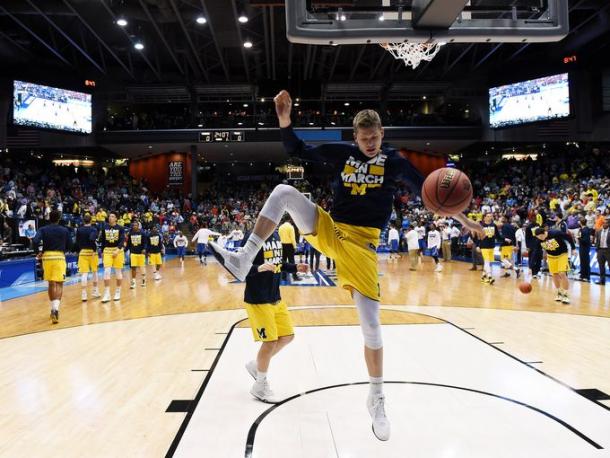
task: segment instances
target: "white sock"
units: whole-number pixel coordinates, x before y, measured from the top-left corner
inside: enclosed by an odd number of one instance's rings
[[[265,372],[257,371],[257,375],[256,380],[257,383],[261,383],[265,381],[267,376],[267,372]]]
[[[53,311],[58,311],[59,309],[60,304],[60,300],[52,300],[51,303],[51,307]]]
[[[263,245],[264,241],[256,234],[252,233],[248,239],[245,245],[243,250],[248,258],[253,259],[260,250]]]
[[[121,288],[120,287],[116,287],[115,291],[116,293],[120,293],[121,292]]]
[[[373,396],[378,396],[382,394],[383,392],[383,377],[370,377],[369,379],[370,383],[369,388],[370,386],[370,395]]]

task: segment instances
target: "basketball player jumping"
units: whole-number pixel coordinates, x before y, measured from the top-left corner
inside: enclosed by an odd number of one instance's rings
[[[388,440],[390,436],[390,424],[385,413],[383,389],[383,349],[379,313],[380,288],[378,283],[377,256],[376,250],[381,229],[388,221],[392,210],[393,198],[399,182],[405,182],[416,192],[420,194],[423,178],[410,162],[393,149],[381,147],[384,133],[379,115],[374,110],[363,110],[356,115],[353,121],[355,144],[332,143],[313,147],[306,144],[297,137],[291,126],[291,113],[292,101],[287,91],[281,91],[274,100],[284,146],[289,155],[299,157],[307,161],[324,162],[332,165],[336,178],[334,206],[332,216],[291,186],[281,184],[275,187],[261,210],[252,233],[239,253],[230,252],[213,243],[209,245],[222,266],[239,280],[245,279],[251,268],[253,260],[267,239],[274,231],[285,212],[289,213],[299,230],[311,245],[329,257],[335,259],[339,284],[350,291],[358,311],[365,345],[364,354],[370,378],[370,392],[367,402],[375,436],[380,440]],[[480,226],[460,214],[454,217],[472,231],[481,232]]]

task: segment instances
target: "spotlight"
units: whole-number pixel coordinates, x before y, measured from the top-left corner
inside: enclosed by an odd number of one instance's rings
[[[134,47],[135,49],[140,51],[144,49],[144,45],[141,41],[137,41],[134,45]]]
[[[248,18],[245,14],[241,14],[238,18],[238,21],[243,24],[247,23],[248,22]]]
[[[245,41],[243,45],[245,48],[249,49],[253,47],[253,43],[250,41]]]
[[[201,25],[208,23],[206,18],[202,16],[198,16],[196,19],[196,22]]]
[[[128,25],[128,21],[123,17],[119,17],[116,21],[116,24],[121,27],[125,27]]]

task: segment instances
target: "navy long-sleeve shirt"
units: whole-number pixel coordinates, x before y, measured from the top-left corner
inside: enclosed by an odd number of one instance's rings
[[[269,304],[277,302],[281,300],[280,290],[281,272],[296,273],[297,269],[296,264],[282,264],[282,245],[278,235],[274,232],[265,242],[262,248],[254,259],[252,267],[246,278],[246,285],[244,293],[244,302],[251,304]],[[262,272],[258,272],[258,267],[266,263],[270,263],[276,266],[276,270],[273,272],[268,271]]]
[[[164,248],[163,240],[161,234],[158,232],[152,232],[148,235],[148,239],[147,252],[154,254],[161,253]]]
[[[495,247],[496,241],[501,241],[498,229],[495,223],[486,224],[482,222],[480,223],[484,232],[484,238],[480,239],[477,245],[482,249],[494,249]]]
[[[501,245],[504,246],[514,246],[516,243],[516,227],[511,224],[507,223],[503,224],[500,231],[502,240]],[[508,243],[506,239],[510,240]]]
[[[394,196],[399,183],[406,183],[416,194],[420,195],[423,182],[423,177],[410,161],[402,157],[395,149],[383,147],[381,152],[373,158],[366,157],[356,145],[344,143],[330,143],[317,146],[307,145],[297,137],[291,126],[281,129],[281,135],[285,150],[289,155],[313,162],[326,162],[333,167],[336,175],[333,181],[333,191],[334,197],[332,215],[336,222],[382,229],[387,223],[391,215]]]
[[[66,227],[55,224],[50,224],[39,229],[33,240],[34,247],[38,247],[42,242],[43,252],[56,251],[65,253],[68,249],[70,241],[70,232]]]
[[[82,226],[77,229],[76,236],[76,242],[75,247],[77,252],[84,249],[96,250],[96,242],[98,234],[97,228],[90,226]]]
[[[131,254],[141,254],[147,249],[148,241],[148,237],[144,232],[140,231],[131,231],[127,237],[127,250],[129,250]]]
[[[555,230],[549,230],[547,237],[545,240],[541,242],[542,248],[546,251],[548,256],[558,256],[564,254],[568,252],[568,246],[572,249],[576,248],[571,237],[566,233],[561,231]]]
[[[100,244],[103,249],[108,248],[119,248],[123,249],[125,242],[125,231],[124,227],[119,225],[111,226],[107,223],[102,229],[100,233]]]

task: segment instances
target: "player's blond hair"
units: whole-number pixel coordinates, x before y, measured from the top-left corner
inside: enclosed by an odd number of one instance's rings
[[[379,114],[375,111],[370,109],[366,109],[361,111],[356,114],[353,120],[353,125],[354,133],[358,133],[357,132],[359,128],[377,128],[381,129],[382,125],[381,120]]]

